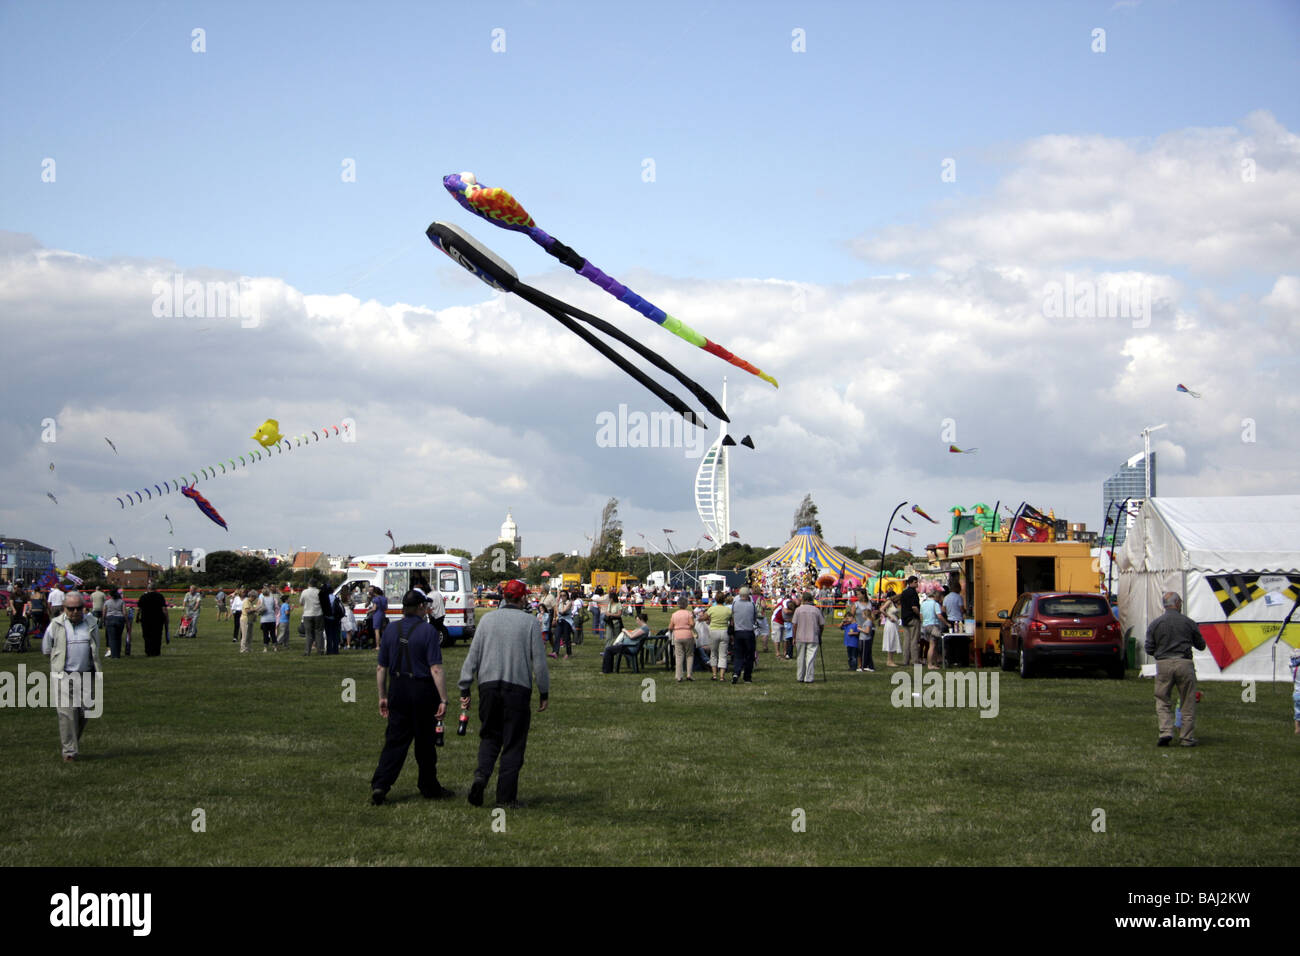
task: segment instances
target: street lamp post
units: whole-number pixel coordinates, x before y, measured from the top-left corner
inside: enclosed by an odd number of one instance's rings
[[[886,532],[881,551],[880,566],[877,581],[877,592],[876,597],[880,598],[883,588],[884,564],[886,552],[888,545],[888,536],[892,528],[892,522],[901,508],[908,503],[905,501],[898,504],[891,515],[886,527]]]
[[[1153,492],[1151,476],[1151,464],[1150,433],[1168,427],[1166,422],[1156,426],[1150,426],[1143,429],[1141,435],[1144,440],[1144,473],[1145,499],[1149,499]]]

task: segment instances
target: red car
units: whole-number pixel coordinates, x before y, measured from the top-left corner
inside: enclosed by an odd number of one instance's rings
[[[1018,665],[1021,678],[1028,678],[1049,665],[1103,667],[1111,678],[1122,679],[1126,674],[1121,628],[1105,596],[1094,593],[1064,592],[1038,592],[1021,594],[1011,611],[999,611],[997,617],[1004,622],[1001,626],[1001,665],[1003,670],[1011,670]]]

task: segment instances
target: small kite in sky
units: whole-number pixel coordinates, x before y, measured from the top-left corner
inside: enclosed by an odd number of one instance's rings
[[[109,544],[115,548],[117,547],[115,543],[111,537],[107,538]]]
[[[897,516],[909,524],[912,523],[908,517],[904,513]]]
[[[918,533],[914,531],[910,531],[902,529],[892,528],[891,531],[911,537],[915,537]]]
[[[924,518],[932,523],[938,524],[938,522],[927,514],[917,505],[913,505],[911,509],[913,513],[915,513]]]
[[[58,501],[52,492],[47,492],[47,496],[57,505]]]
[[[285,437],[280,433],[277,420],[268,418],[257,429],[251,437],[265,448],[270,448]]]
[[[105,440],[115,452],[115,454],[119,454],[119,453],[114,444],[108,437],[105,437]]]
[[[503,188],[487,188],[480,185],[472,172],[444,176],[443,185],[460,205],[470,212],[502,228],[523,233],[562,263],[638,312],[690,343],[777,386],[774,378],[707,338],[605,274],[586,259],[542,230],[517,200]]]
[[[394,536],[390,530],[386,531],[386,536],[389,538],[395,552],[397,547]]]
[[[1177,391],[1187,394],[1194,398],[1200,398],[1202,397],[1200,393],[1193,391],[1180,383],[1177,386]]]
[[[164,514],[164,518],[167,522],[169,527],[169,534],[174,534],[172,522],[168,515]]]
[[[949,453],[962,454],[971,454],[977,452],[978,448],[973,448],[964,450],[955,445],[949,445]]]
[[[896,550],[903,553],[911,555],[913,553],[908,549],[894,543],[893,548]]]
[[[226,522],[206,498],[190,485],[185,485],[180,488],[181,494],[193,500],[198,508],[213,522],[228,530]]]
[[[55,466],[53,462],[52,461],[49,465],[49,470],[53,472],[55,470]]]
[[[737,539],[741,537],[738,531],[730,531],[730,536]]]

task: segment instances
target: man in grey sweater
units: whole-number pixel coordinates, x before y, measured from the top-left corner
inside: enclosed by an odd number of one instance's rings
[[[1196,746],[1198,742],[1194,735],[1196,711],[1196,672],[1191,649],[1204,650],[1206,645],[1199,628],[1193,620],[1181,613],[1182,601],[1178,593],[1166,592],[1161,599],[1166,612],[1149,624],[1145,640],[1145,652],[1156,659],[1155,697],[1159,728],[1158,746],[1169,746],[1174,736],[1174,716],[1171,700],[1172,689],[1177,686],[1182,712],[1182,728],[1181,745]]]
[[[521,608],[528,589],[523,581],[513,580],[504,584],[502,605],[484,616],[477,626],[459,680],[461,710],[469,710],[471,684],[477,674],[480,696],[481,740],[477,767],[467,800],[474,806],[482,806],[484,790],[499,756],[500,764],[496,796],[497,805],[518,807],[517,792],[531,718],[529,707],[534,673],[539,691],[539,712],[548,709],[549,675],[539,621]]]

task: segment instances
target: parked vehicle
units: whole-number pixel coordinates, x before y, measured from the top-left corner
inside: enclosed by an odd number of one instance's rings
[[[1028,592],[1020,595],[1010,612],[1002,610],[996,614],[1001,623],[1001,664],[1003,671],[1018,668],[1022,678],[1028,678],[1050,666],[1104,667],[1112,678],[1121,679],[1126,673],[1121,629],[1106,596],[1095,593],[1071,592]]]
[[[346,582],[379,586],[389,601],[387,616],[391,621],[402,616],[402,597],[412,586],[428,592],[434,586],[441,592],[445,607],[444,623],[448,634],[447,644],[453,644],[459,639],[472,640],[475,627],[474,602],[468,559],[450,554],[428,554],[400,553],[358,556],[349,561]]]

